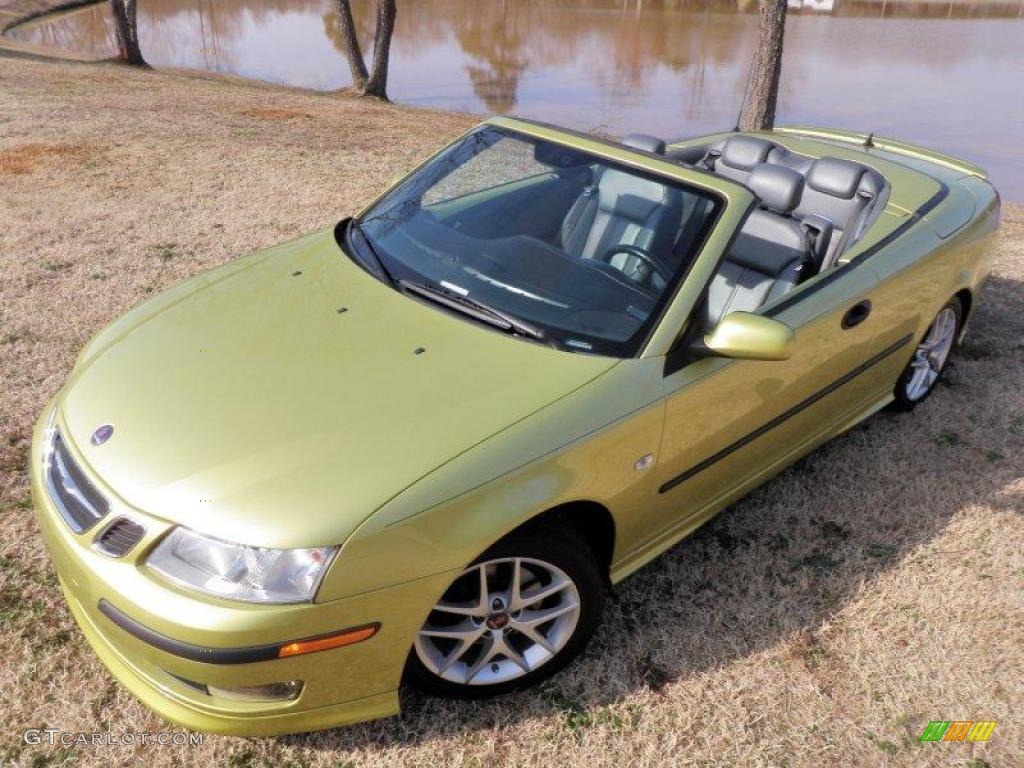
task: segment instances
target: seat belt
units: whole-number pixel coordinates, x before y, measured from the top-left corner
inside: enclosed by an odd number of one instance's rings
[[[875,198],[874,194],[867,190],[858,190],[857,195],[859,198],[865,201],[864,206],[847,228],[843,233],[842,237],[836,249],[837,258],[851,245],[857,241],[863,234],[864,226],[870,213],[872,212],[872,202]]]
[[[691,236],[696,234],[703,222],[706,211],[710,204],[708,200],[699,198],[694,204],[690,212],[682,226],[674,246],[673,251],[679,255],[680,260],[686,255],[685,253],[679,254],[679,248],[690,241]]]
[[[562,228],[562,243],[565,247],[565,233],[569,231],[570,235],[576,228],[590,199],[593,198],[597,190],[597,183],[592,183],[584,187],[580,195],[571,208]]]
[[[827,227],[827,221],[820,223],[815,215],[810,215],[800,222],[805,238],[805,255],[800,268],[800,277],[798,282],[802,282],[816,275],[820,272],[828,247],[827,239],[822,237]]]
[[[715,163],[721,156],[722,152],[718,149],[709,149],[704,156],[701,161],[707,171],[715,172]]]

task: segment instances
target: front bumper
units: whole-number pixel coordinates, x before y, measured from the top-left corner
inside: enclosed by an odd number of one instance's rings
[[[122,513],[143,524],[147,531],[141,542],[122,559],[113,559],[93,549],[92,540],[103,524],[78,535],[65,523],[47,493],[41,472],[46,417],[37,424],[31,455],[31,489],[43,538],[54,562],[65,597],[86,638],[113,675],[150,708],[168,720],[194,730],[237,735],[265,735],[314,730],[398,713],[398,689],[405,661],[418,628],[455,573],[444,573],[361,595],[323,603],[284,605],[254,605],[210,598],[172,586],[143,566],[146,555],[172,525],[125,505],[95,477],[113,507],[103,523]],[[167,652],[124,630],[98,609],[101,599],[152,632],[186,644],[217,649],[248,648],[318,636],[361,625],[380,623],[380,630],[370,639],[353,645],[292,657],[245,663],[204,663]],[[244,701],[206,693],[181,680],[222,688],[261,685],[299,679],[305,684],[294,700]],[[89,463],[72,447],[84,471]]]

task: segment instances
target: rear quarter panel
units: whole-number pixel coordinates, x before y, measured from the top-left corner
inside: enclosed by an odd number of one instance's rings
[[[904,232],[867,259],[866,264],[880,280],[876,300],[870,320],[877,328],[877,348],[883,348],[908,334],[914,342],[877,369],[874,384],[881,394],[890,391],[937,313],[945,303],[960,292],[966,292],[969,298],[967,310],[972,310],[990,270],[990,255],[994,236],[999,220],[999,199],[993,188],[985,181],[975,176],[964,176],[960,180],[944,182],[942,199],[932,209],[920,214],[906,214],[909,223]]]

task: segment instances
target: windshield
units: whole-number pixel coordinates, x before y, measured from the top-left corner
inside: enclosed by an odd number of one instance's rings
[[[464,312],[469,320],[499,318],[499,328],[547,342],[561,349],[622,357],[635,355],[691,263],[717,212],[717,201],[706,193],[629,168],[575,149],[487,125],[467,135],[411,175],[358,220],[349,245],[363,263],[374,261],[398,289],[421,299],[433,297],[444,311]]]

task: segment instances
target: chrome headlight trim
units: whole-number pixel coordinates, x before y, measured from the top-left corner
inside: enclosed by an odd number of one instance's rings
[[[170,530],[149,554],[145,565],[165,579],[183,588],[211,596],[239,602],[259,604],[280,604],[312,602],[339,547],[323,547],[279,549],[252,546],[226,541],[179,526]]]

